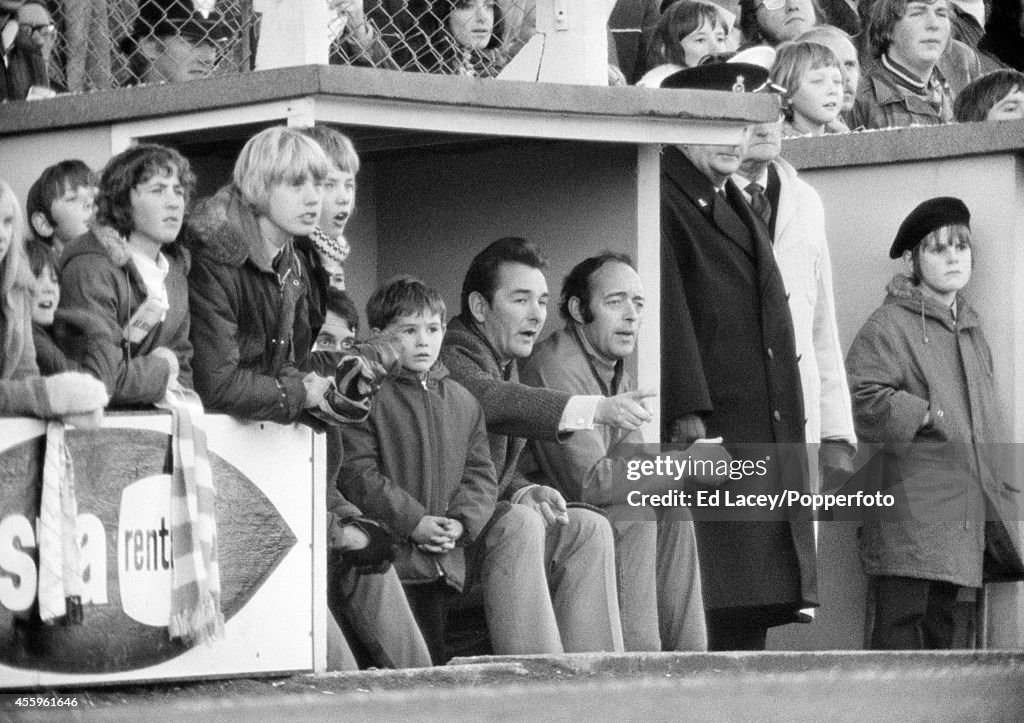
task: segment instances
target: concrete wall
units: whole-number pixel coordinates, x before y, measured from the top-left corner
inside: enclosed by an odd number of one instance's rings
[[[397,273],[414,273],[442,290],[451,314],[458,313],[461,282],[472,257],[489,243],[503,236],[523,236],[538,243],[549,257],[548,282],[553,298],[546,331],[560,327],[556,301],[564,275],[580,260],[608,248],[636,255],[637,239],[636,149],[631,147],[577,143],[520,141],[466,149],[460,152],[426,151],[398,156],[373,163],[376,177],[379,269],[381,279]]]

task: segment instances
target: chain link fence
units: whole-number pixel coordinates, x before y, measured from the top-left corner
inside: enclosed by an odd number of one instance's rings
[[[33,83],[72,93],[245,72],[254,69],[261,22],[252,0],[46,0],[34,3],[48,10],[55,32],[42,51],[46,69]],[[329,63],[405,71],[495,77],[532,34],[534,0],[323,0],[327,7],[325,33],[329,43]]]

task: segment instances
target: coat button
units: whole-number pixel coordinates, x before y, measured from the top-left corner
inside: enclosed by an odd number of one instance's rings
[[[774,355],[772,347],[768,347],[767,351],[767,355],[769,359],[774,359]]]
[[[796,362],[798,363],[800,362],[802,358],[802,354],[797,354],[796,358]]]
[[[773,414],[774,419],[777,421],[781,421],[781,415],[779,411],[775,410]]]

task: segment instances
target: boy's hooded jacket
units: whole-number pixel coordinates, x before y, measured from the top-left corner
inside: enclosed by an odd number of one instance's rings
[[[455,588],[461,591],[467,574],[463,547],[477,539],[495,510],[497,489],[481,407],[466,389],[448,377],[448,371],[439,361],[428,373],[418,374],[403,369],[397,377],[386,380],[377,395],[366,423],[341,426],[345,452],[339,483],[342,493],[372,519],[380,521],[402,540],[394,565],[404,583],[428,582],[443,576]],[[461,521],[466,531],[453,551],[440,555],[420,551],[408,538],[424,515],[446,516]]]
[[[149,404],[163,400],[171,368],[166,360],[150,353],[158,347],[166,347],[176,354],[180,367],[178,379],[183,386],[192,387],[192,346],[189,340],[190,322],[187,277],[190,261],[189,253],[179,242],[161,248],[170,266],[165,282],[169,307],[163,322],[153,328],[140,344],[132,344],[122,341],[122,331],[147,296],[145,284],[134,263],[126,238],[109,226],[95,226],[90,231],[66,245],[60,260],[61,309],[89,317],[91,321],[87,334],[68,324],[58,331],[57,337],[69,359],[79,364],[103,381],[111,397],[111,406]]]
[[[192,340],[195,347],[195,386],[207,408],[242,418],[292,423],[304,413],[306,392],[302,380],[309,350],[295,343],[297,339],[309,339],[306,291],[301,265],[290,242],[273,259],[262,240],[253,210],[230,185],[199,204],[188,222],[188,242],[195,258],[188,282],[193,315]]]
[[[1019,494],[1017,483],[1007,475],[1011,440],[1001,418],[994,382],[992,357],[976,313],[961,294],[957,297],[957,317],[940,301],[924,295],[906,276],[898,275],[888,284],[886,302],[868,318],[849,350],[847,362],[857,436],[866,443],[885,443],[882,459],[883,485],[897,498],[896,521],[866,522],[861,534],[862,560],[866,574],[910,577],[951,582],[960,586],[981,587],[987,517],[989,526],[1003,522],[1015,548],[1017,579],[1023,577],[1015,511]],[[926,411],[933,421],[924,426]]]

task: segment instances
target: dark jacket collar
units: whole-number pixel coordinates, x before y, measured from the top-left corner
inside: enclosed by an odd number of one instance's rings
[[[188,221],[189,243],[196,251],[216,261],[234,266],[241,266],[248,260],[261,270],[270,273],[274,272],[273,263],[275,256],[264,241],[251,206],[243,200],[238,190],[231,184],[219,190],[215,195],[199,203]],[[286,250],[291,248],[291,243],[285,245]]]

